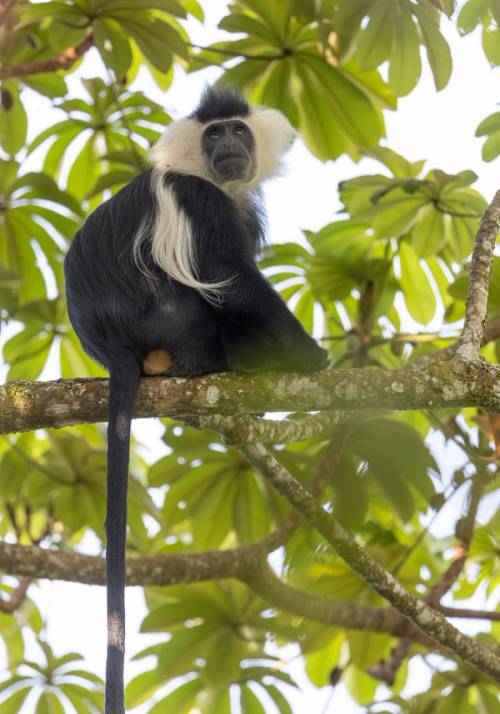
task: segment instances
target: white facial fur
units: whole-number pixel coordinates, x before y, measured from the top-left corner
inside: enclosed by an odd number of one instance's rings
[[[249,182],[241,184],[241,188],[250,191],[254,190],[264,181],[279,173],[282,158],[293,142],[295,135],[293,128],[283,114],[275,109],[265,108],[252,109],[248,117],[231,117],[246,123],[252,132],[256,145],[256,174]],[[205,129],[211,122],[201,123],[194,119],[188,118],[170,124],[152,149],[151,156],[155,169],[161,172],[172,171],[196,176],[213,182],[213,178],[205,169],[201,156],[201,139]],[[218,187],[224,190],[224,183]]]
[[[197,280],[193,254],[193,238],[189,218],[178,205],[171,187],[165,185],[163,177],[166,172],[176,172],[195,176],[213,182],[213,177],[204,165],[201,149],[201,139],[206,126],[212,122],[201,123],[194,119],[186,118],[170,124],[152,149],[151,156],[154,168],[152,180],[152,188],[155,195],[156,207],[155,221],[152,230],[151,250],[153,259],[158,266],[177,281],[199,291],[208,301],[216,303],[221,299],[221,289],[226,283],[204,283]],[[252,109],[248,118],[235,117],[247,124],[254,135],[256,150],[256,173],[249,182],[230,182],[218,186],[228,193],[249,193],[257,190],[261,183],[279,173],[283,156],[293,142],[295,135],[293,128],[281,112],[267,108]],[[144,264],[141,258],[141,245],[147,234],[147,226],[143,225],[134,239],[134,258],[139,268],[145,273]]]

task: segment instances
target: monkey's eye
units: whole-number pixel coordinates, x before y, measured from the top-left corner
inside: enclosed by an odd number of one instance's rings
[[[210,131],[208,135],[209,139],[213,140],[217,140],[220,136],[220,132],[216,129],[214,129]]]
[[[246,131],[246,127],[245,127],[242,125],[236,125],[233,130],[233,133],[237,135],[241,135]]]

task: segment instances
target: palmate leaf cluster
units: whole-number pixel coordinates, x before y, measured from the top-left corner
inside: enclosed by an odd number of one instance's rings
[[[491,64],[498,65],[500,7],[496,0],[467,0],[456,14],[453,0],[240,0],[231,2],[219,26],[225,38],[203,48],[190,41],[186,20],[204,22],[203,5],[195,0],[60,0],[48,3],[16,2],[0,18],[0,69],[45,62],[91,39],[92,71],[86,57],[60,71],[5,74],[0,90],[0,325],[7,330],[2,350],[8,380],[102,375],[102,370],[83,353],[66,319],[62,264],[70,240],[87,214],[148,166],[148,151],[170,119],[165,106],[148,95],[147,85],[167,91],[175,70],[193,73],[219,66],[222,80],[239,86],[250,100],[283,110],[315,157],[327,162],[346,154],[357,162],[366,156],[378,162],[379,170],[345,178],[338,187],[342,210],[321,230],[305,230],[301,243],[273,244],[262,253],[260,265],[308,331],[321,337],[335,367],[405,367],[450,344],[463,318],[471,247],[486,202],[474,187],[476,175],[466,167],[454,176],[422,160],[411,162],[390,149],[391,137],[385,137],[384,115],[417,86],[424,62],[429,64],[437,91],[445,87],[453,70],[446,32],[468,33],[481,25],[484,51]],[[149,647],[137,646],[134,659],[144,669],[127,684],[128,708],[147,704],[152,714],[271,714],[301,711],[298,687],[282,657],[303,659],[307,679],[318,688],[344,683],[353,699],[368,713],[497,714],[500,710],[492,683],[453,659],[427,660],[434,670],[429,687],[410,680],[412,661],[429,653],[415,644],[388,691],[367,670],[388,657],[397,641],[391,635],[334,628],[277,608],[236,580],[210,582],[145,589],[147,612],[141,630],[157,639]],[[360,413],[350,428],[322,497],[339,521],[410,590],[422,595],[444,574],[454,542],[454,522],[440,539],[423,527],[452,499],[463,504],[477,474],[491,474],[485,493],[494,499],[494,441],[499,438],[496,417],[456,408],[438,413]],[[163,439],[166,455],[150,465],[133,448],[128,505],[129,555],[152,555],[250,546],[276,529],[290,509],[240,452],[213,433],[165,419]],[[57,431],[32,433],[0,439],[0,534],[4,540],[65,550],[84,549],[89,538],[103,548],[105,448],[104,429],[88,425]],[[13,614],[0,611],[0,636],[6,647],[7,667],[0,685],[0,712],[102,712],[102,682],[70,653],[53,653],[44,635],[43,616],[28,597]],[[298,527],[272,562],[277,573],[292,585],[310,593],[362,605],[384,605],[310,527]],[[476,529],[468,565],[448,601],[493,595],[498,583],[498,516],[485,516]],[[277,459],[303,484],[311,488],[328,450],[328,434],[272,448]],[[479,125],[484,160],[495,160],[500,151],[500,123],[492,96],[492,114]],[[487,319],[500,318],[500,259],[495,258]],[[29,102],[34,96],[53,110],[53,124],[41,128]],[[453,441],[460,449],[451,475],[441,453]],[[500,354],[498,339],[483,348],[491,362]],[[496,623],[481,636],[486,645],[500,632]],[[0,583],[4,600],[13,594],[12,580]]]

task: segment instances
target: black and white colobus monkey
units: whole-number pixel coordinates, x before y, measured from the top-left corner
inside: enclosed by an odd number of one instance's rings
[[[283,115],[272,108],[251,108],[235,89],[211,89],[206,90],[197,109],[187,118],[171,123],[152,150],[153,168],[140,175],[92,213],[75,236],[65,262],[66,284],[69,316],[85,350],[110,371],[108,445],[107,520],[108,655],[106,673],[106,714],[123,714],[123,695],[126,504],[131,414],[141,375],[167,375],[187,377],[213,372],[256,369],[319,370],[327,365],[326,351],[318,347],[256,267],[255,256],[264,236],[259,186],[278,172],[282,156],[293,141],[293,130]]]

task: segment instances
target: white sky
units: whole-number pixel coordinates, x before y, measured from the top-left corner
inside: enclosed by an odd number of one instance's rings
[[[499,70],[490,68],[481,50],[478,33],[459,39],[453,24],[445,22],[443,29],[451,45],[454,69],[450,83],[441,93],[437,94],[425,59],[422,80],[410,96],[400,100],[397,112],[386,112],[387,144],[410,160],[428,158],[426,169],[436,167],[451,173],[470,168],[480,176],[476,186],[489,200],[500,185],[499,161],[488,164],[482,162],[480,153],[482,141],[474,138],[475,129],[481,120],[496,110],[500,99]],[[361,174],[384,170],[376,161],[364,160],[357,165],[345,156],[335,162],[319,163],[298,140],[288,156],[288,175],[267,185],[265,192],[269,215],[270,239],[275,242],[301,239],[300,228],[317,229],[331,221],[339,207],[337,185],[339,181]],[[102,675],[105,661],[105,597],[104,588],[45,582],[32,592],[47,619],[47,637],[58,655],[74,648],[83,653],[89,667]],[[147,77],[135,86],[162,103],[175,118],[185,115],[196,105],[202,86],[218,76],[217,70],[211,70],[186,76],[179,70],[166,98]],[[328,689],[318,690],[310,686],[300,674],[300,664],[296,662],[290,667],[294,675],[298,672],[305,694],[293,697],[297,712],[307,709],[323,714],[354,714],[361,710],[348,699],[343,684],[336,688],[332,699]],[[145,612],[140,588],[129,588],[127,592],[127,647],[129,656],[147,645],[151,638],[136,635]],[[208,18],[203,28],[195,21],[189,21],[188,30],[194,43],[208,44],[226,35],[214,29],[227,4],[222,0],[212,0],[203,3]],[[39,95],[30,94],[29,109],[32,136],[60,118]],[[163,430],[158,422],[141,420],[136,423],[135,433],[146,445],[150,460],[156,459],[162,448],[158,440]],[[460,455],[452,449],[445,450],[436,443],[437,457],[447,472],[456,466]],[[446,508],[435,527],[440,534],[448,533],[461,504],[457,502],[451,505],[455,517]],[[101,68],[95,52],[91,51],[78,74],[85,77],[98,76]],[[417,665],[412,672],[413,687],[419,690],[427,679],[425,671]],[[79,80],[75,75],[68,80],[72,91],[83,94]],[[140,672],[144,666],[131,663],[128,668],[128,678]],[[477,631],[477,625],[460,621],[460,628],[469,632]],[[43,373],[44,380],[59,376],[52,366]],[[148,706],[133,710],[138,713],[147,712]],[[34,658],[34,650],[27,655]]]

